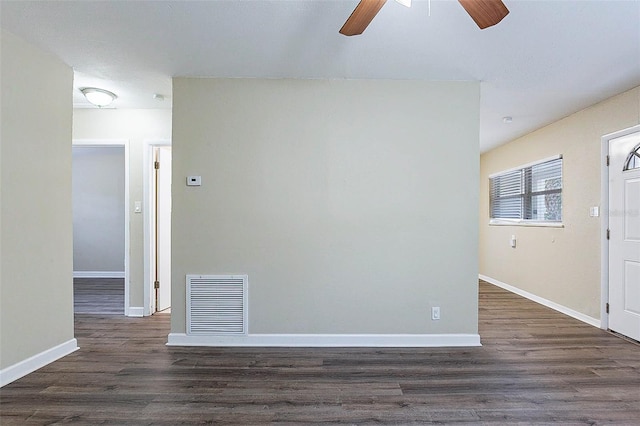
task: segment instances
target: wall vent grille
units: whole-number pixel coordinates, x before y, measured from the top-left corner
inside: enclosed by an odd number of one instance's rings
[[[186,279],[187,291],[187,335],[231,335],[247,334],[247,297],[248,275],[187,275]]]

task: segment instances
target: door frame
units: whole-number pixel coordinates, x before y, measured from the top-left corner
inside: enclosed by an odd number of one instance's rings
[[[130,190],[129,167],[129,140],[125,139],[72,139],[72,146],[107,147],[123,147],[125,160],[124,169],[125,176],[124,203],[124,217],[125,221],[124,226],[124,249],[125,253],[124,264],[124,316],[141,316],[137,309],[132,310],[130,304],[130,215],[129,206]]]
[[[151,182],[154,170],[152,165],[154,160],[153,150],[158,147],[171,147],[171,140],[143,140],[143,226],[144,230],[143,234],[144,260],[144,270],[143,274],[144,290],[144,297],[143,316],[149,316],[153,314],[152,309],[154,302],[153,298],[154,294],[153,284],[154,280],[151,274],[151,246],[152,240],[151,236],[154,231],[152,228],[153,222],[151,215],[152,211],[151,204],[153,201],[153,195],[151,189]]]
[[[607,165],[607,157],[609,154],[609,149],[610,141],[622,137],[636,133],[640,133],[640,125],[636,125],[622,130],[605,135],[601,137],[601,214],[601,269],[601,301],[600,328],[607,330],[609,327],[609,318],[606,311],[606,307],[609,301],[609,241],[607,238],[607,230],[609,226],[609,168]]]

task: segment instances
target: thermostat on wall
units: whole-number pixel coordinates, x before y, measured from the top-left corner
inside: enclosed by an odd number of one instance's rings
[[[188,176],[186,182],[188,187],[189,186],[201,186],[201,176]]]

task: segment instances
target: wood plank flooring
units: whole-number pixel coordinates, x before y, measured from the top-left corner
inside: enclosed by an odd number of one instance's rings
[[[74,313],[101,314],[124,315],[124,278],[74,278]]]
[[[76,334],[82,349],[0,390],[1,425],[73,423],[80,424],[153,425],[204,424],[485,424],[640,425],[640,347],[486,283],[480,283],[479,325],[483,346],[478,348],[392,349],[382,348],[178,348],[165,346],[170,319],[165,313],[145,318],[76,314]]]

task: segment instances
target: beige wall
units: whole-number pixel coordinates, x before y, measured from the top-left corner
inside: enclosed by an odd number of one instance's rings
[[[249,333],[256,333],[389,333],[477,333],[477,243],[479,84],[472,82],[449,82],[202,79],[174,78],[173,131],[173,255],[172,332],[185,333],[185,274],[249,274]],[[187,175],[202,175],[202,187],[185,187]],[[441,306],[442,321],[430,321],[430,306]]]
[[[57,346],[73,340],[71,168],[72,70],[56,58],[48,55],[3,30],[1,34],[1,133],[0,164],[1,224],[0,247],[0,370]]]
[[[144,306],[143,297],[144,293],[143,280],[144,267],[143,226],[143,214],[133,214],[135,201],[143,201],[143,141],[171,140],[171,109],[74,109],[73,114],[73,139],[118,139],[129,140],[129,172],[130,264],[130,306],[139,308]]]
[[[584,110],[482,155],[480,178],[480,273],[596,319],[600,319],[600,239],[600,217],[589,217],[589,207],[601,205],[601,136],[640,124],[640,88],[636,88]],[[563,154],[563,228],[549,228],[505,226],[489,226],[489,175],[507,169],[551,156],[557,154]],[[517,248],[512,249],[509,244],[511,235],[517,235]]]

